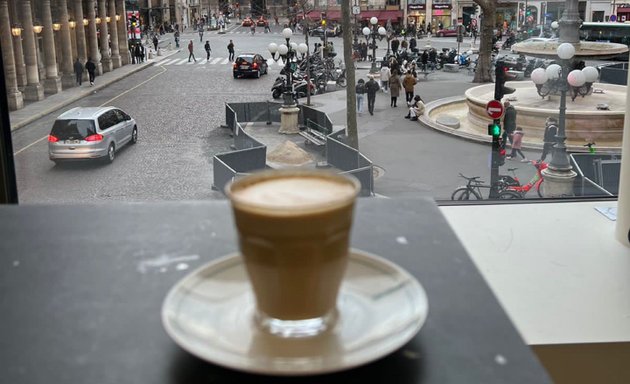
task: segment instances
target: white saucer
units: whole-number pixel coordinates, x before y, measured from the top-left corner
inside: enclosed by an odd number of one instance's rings
[[[403,269],[385,259],[353,249],[338,300],[339,320],[331,330],[315,337],[287,339],[274,336],[260,330],[253,322],[254,300],[241,257],[237,253],[227,256],[199,268],[178,282],[166,296],[162,309],[162,321],[167,332],[176,343],[189,352],[209,362],[234,369],[254,373],[277,375],[298,375],[319,374],[349,369],[375,360],[397,350],[416,335],[427,317],[428,303],[426,293],[416,279]]]

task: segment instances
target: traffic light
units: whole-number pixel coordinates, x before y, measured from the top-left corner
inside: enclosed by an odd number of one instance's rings
[[[514,93],[515,89],[510,87],[506,87],[505,85],[507,74],[508,68],[503,61],[499,61],[496,63],[495,76],[495,91],[494,100],[501,100],[504,95]]]
[[[488,135],[494,137],[492,138],[497,138],[501,136],[501,128],[499,124],[497,123],[490,123],[492,124],[488,124]]]
[[[321,24],[324,28],[326,25],[326,20],[324,19],[325,20],[321,20]]]
[[[135,15],[136,14],[132,14],[130,21],[131,21],[131,25],[132,27],[136,27],[137,19]]]
[[[526,11],[526,15],[529,16],[531,16],[531,8],[528,8]]]

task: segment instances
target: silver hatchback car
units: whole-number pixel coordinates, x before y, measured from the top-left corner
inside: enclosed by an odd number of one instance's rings
[[[64,161],[96,159],[102,159],[109,163],[114,161],[116,151],[128,143],[135,144],[138,139],[137,125],[134,119],[120,109],[113,107],[78,107],[65,112],[57,118],[48,137],[49,158],[56,163]]]

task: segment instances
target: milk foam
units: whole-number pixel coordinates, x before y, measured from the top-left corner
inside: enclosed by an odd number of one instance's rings
[[[264,208],[295,208],[321,205],[327,203],[332,203],[346,200],[355,195],[355,187],[348,183],[343,183],[325,178],[321,178],[297,176],[283,178],[262,180],[256,183],[247,186],[242,189],[233,192],[235,198],[244,202]]]

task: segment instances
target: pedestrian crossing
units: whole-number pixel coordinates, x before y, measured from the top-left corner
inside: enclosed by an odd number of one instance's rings
[[[196,62],[192,60],[188,62],[188,58],[182,58],[180,57],[172,59],[168,58],[161,61],[156,65],[165,66],[170,66],[193,65],[201,66],[210,65],[230,65],[233,63],[227,58],[219,57],[213,58],[212,56],[209,60],[197,58]],[[283,62],[280,59],[277,63],[272,59],[268,59],[267,62],[268,66],[271,67],[275,66],[280,67],[284,66]]]

